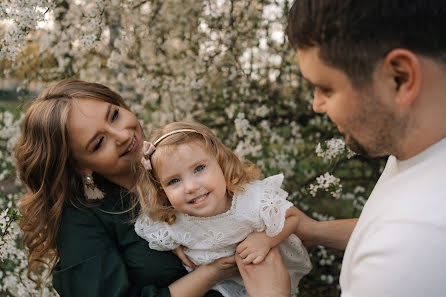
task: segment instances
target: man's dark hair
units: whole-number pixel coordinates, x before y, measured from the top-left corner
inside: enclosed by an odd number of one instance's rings
[[[405,48],[417,54],[429,57],[446,64],[446,0],[306,0],[295,0],[288,17],[287,33],[289,41],[294,48],[301,49],[317,46],[320,50],[320,58],[326,63],[345,72],[355,86],[360,86],[369,82],[377,62],[388,54],[394,48]]]

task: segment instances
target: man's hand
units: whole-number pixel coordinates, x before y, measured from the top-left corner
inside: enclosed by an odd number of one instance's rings
[[[236,253],[235,259],[249,296],[262,297],[290,297],[291,288],[290,277],[277,247],[270,249],[264,261],[257,265],[251,264],[245,264],[242,258]]]
[[[258,264],[262,262],[270,250],[271,248],[271,239],[267,236],[265,232],[255,232],[248,235],[248,237],[237,246],[236,253],[242,258],[244,263],[247,264],[253,263],[254,264]]]

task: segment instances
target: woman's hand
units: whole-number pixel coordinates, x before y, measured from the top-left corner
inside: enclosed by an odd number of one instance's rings
[[[172,251],[185,265],[191,268],[195,268],[196,267],[194,263],[190,260],[184,252],[183,247],[183,246],[179,245],[181,246],[179,246],[173,250]]]
[[[227,278],[238,275],[238,269],[233,255],[229,257],[221,258],[216,260],[212,263],[205,265],[201,265],[195,270],[173,283],[169,286],[170,292],[172,297],[192,297],[203,296],[208,291],[217,283]]]

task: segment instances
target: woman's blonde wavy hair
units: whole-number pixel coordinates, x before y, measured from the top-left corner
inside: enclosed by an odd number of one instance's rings
[[[198,141],[202,142],[207,150],[215,157],[222,170],[225,179],[228,196],[232,197],[234,193],[243,192],[243,186],[252,181],[259,179],[260,173],[259,169],[253,164],[247,161],[242,162],[238,157],[215,136],[209,128],[199,123],[179,122],[173,122],[151,133],[147,140],[153,143],[162,136],[173,131],[183,129],[191,129],[197,132],[181,132],[175,133],[161,140],[156,146],[156,151],[152,154],[151,159],[154,169],[150,171],[145,170],[143,166],[139,166],[137,172],[136,192],[141,206],[141,214],[148,214],[153,220],[166,222],[171,225],[176,221],[175,211],[165,194],[161,190],[161,186],[157,177],[156,168],[160,163],[162,158],[173,153],[178,145]]]
[[[67,127],[68,116],[75,99],[86,98],[99,100],[111,103],[128,109],[121,96],[103,85],[70,79],[66,79],[53,84],[43,91],[31,104],[27,111],[23,122],[22,133],[15,150],[18,174],[26,189],[26,194],[22,197],[19,208],[21,216],[20,226],[24,234],[24,242],[28,249],[28,277],[37,282],[36,276],[45,265],[52,271],[58,259],[56,239],[64,206],[72,205],[76,207],[83,206],[93,206],[83,195],[82,177],[76,172],[76,160],[73,159],[69,145],[69,135]]]

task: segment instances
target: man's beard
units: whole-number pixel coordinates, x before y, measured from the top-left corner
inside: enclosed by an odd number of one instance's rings
[[[352,151],[360,155],[371,158],[385,156],[397,153],[397,145],[399,138],[403,138],[407,132],[408,124],[406,119],[399,117],[393,112],[380,103],[380,100],[369,93],[361,98],[361,105],[359,109],[363,113],[358,113],[350,118],[350,123],[351,127],[355,127],[355,130],[364,132],[368,130],[369,134],[362,138],[361,142],[348,131],[344,134],[346,144]]]
[[[359,143],[354,137],[345,135],[345,142],[346,144],[349,148],[351,150],[357,154],[367,157],[370,157],[369,153],[367,151],[364,147],[364,146]]]

